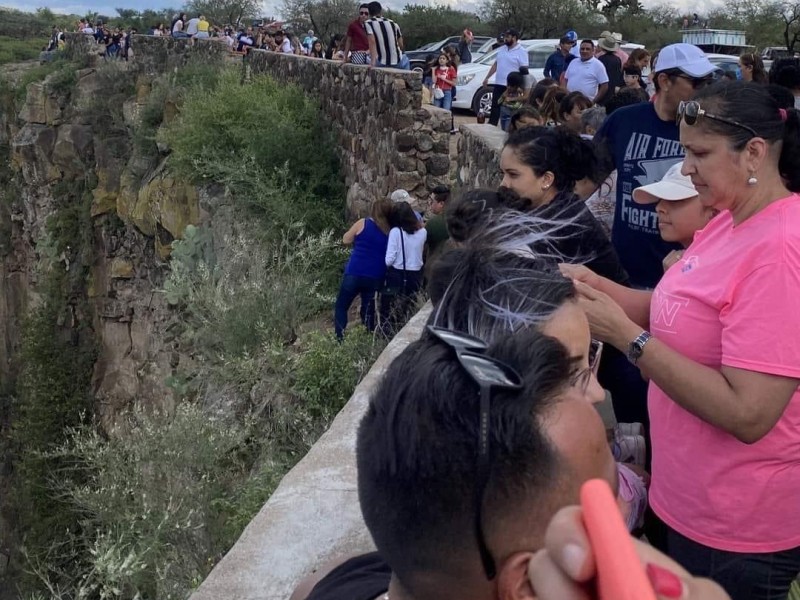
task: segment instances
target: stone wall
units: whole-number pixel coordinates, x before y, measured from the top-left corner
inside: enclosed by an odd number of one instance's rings
[[[441,183],[449,184],[449,152],[451,117],[449,112],[422,104],[421,74],[393,69],[371,69],[367,67],[264,51],[252,51],[245,64],[251,74],[267,73],[280,81],[291,81],[320,99],[322,111],[334,130],[348,190],[348,209],[353,214],[364,215],[373,199],[386,196],[401,187],[423,202],[432,188]]]
[[[132,64],[137,72],[152,77],[182,67],[190,60],[196,60],[205,64],[222,63],[225,58],[231,54],[226,43],[219,39],[201,39],[193,40],[158,36],[134,35],[132,43]],[[92,36],[80,33],[65,33],[66,48],[68,56],[75,58],[86,55],[94,60],[102,54],[105,46],[97,44]]]
[[[502,179],[499,165],[500,155],[507,136],[505,132],[497,127],[486,124],[470,124],[460,126],[461,137],[458,142],[457,171],[457,179],[459,187],[463,189],[471,189],[479,187],[494,188],[498,187]]]

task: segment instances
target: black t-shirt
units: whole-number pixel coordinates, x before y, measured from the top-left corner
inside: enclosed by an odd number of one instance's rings
[[[388,590],[391,577],[391,571],[386,563],[380,557],[377,552],[373,552],[352,558],[334,569],[313,588],[306,600],[372,600]]]
[[[570,225],[554,234],[558,238],[550,242],[565,262],[585,265],[599,275],[625,286],[629,285],[629,277],[622,265],[617,254],[602,227],[583,202],[572,192],[562,192],[549,203],[535,210],[532,214],[544,218],[559,221],[569,221]],[[546,253],[547,248],[541,250]]]

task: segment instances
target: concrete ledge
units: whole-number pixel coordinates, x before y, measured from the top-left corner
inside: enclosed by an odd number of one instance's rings
[[[301,461],[284,477],[276,491],[247,527],[237,542],[196,591],[189,600],[287,600],[298,581],[323,563],[343,554],[372,550],[374,546],[364,524],[358,503],[355,458],[355,444],[358,425],[368,406],[369,399],[389,365],[408,345],[419,337],[431,311],[430,305],[426,305],[399,333],[385,349],[328,430]]]
[[[457,170],[457,180],[460,188],[469,189],[481,187],[496,189],[502,180],[499,164],[500,157],[507,135],[498,127],[487,124],[466,124],[460,126],[461,138],[458,143]]]

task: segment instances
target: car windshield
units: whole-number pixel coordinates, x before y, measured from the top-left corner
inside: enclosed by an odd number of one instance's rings
[[[420,51],[433,50],[442,42],[432,42],[427,44],[426,44],[416,49],[415,51]]]

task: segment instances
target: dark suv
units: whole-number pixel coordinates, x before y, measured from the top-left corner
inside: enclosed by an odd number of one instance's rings
[[[447,45],[458,45],[462,36],[452,36],[443,40],[429,43],[415,50],[404,52],[410,61],[412,70],[423,70],[426,57],[430,54],[438,55]],[[482,36],[475,36],[470,46],[470,50],[474,53],[478,51],[492,37]]]

